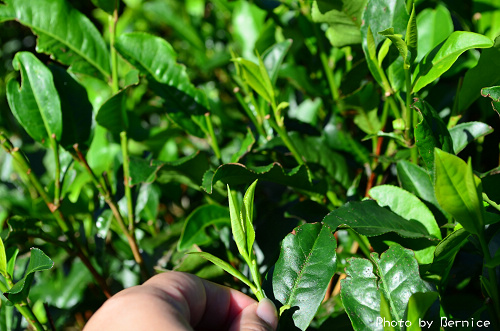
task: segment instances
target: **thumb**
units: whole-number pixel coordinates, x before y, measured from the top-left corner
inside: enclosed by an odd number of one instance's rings
[[[278,317],[276,309],[271,300],[264,298],[258,303],[247,306],[233,322],[230,329],[232,331],[272,331],[276,330],[278,322]]]

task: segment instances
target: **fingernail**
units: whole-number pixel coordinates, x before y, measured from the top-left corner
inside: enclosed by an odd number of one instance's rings
[[[263,320],[270,325],[274,329],[276,329],[278,322],[278,318],[277,311],[275,306],[271,300],[267,298],[263,298],[258,304],[257,311],[256,309],[257,316]]]

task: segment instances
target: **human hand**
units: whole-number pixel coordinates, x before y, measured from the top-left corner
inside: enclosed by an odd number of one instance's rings
[[[221,331],[275,331],[278,323],[276,308],[269,299],[263,299],[260,303],[240,292],[199,278],[193,275],[172,271],[156,275],[142,285],[129,288],[120,292],[104,303],[102,307],[94,314],[85,327],[84,331],[118,330],[123,331],[131,330],[202,331],[216,330]]]

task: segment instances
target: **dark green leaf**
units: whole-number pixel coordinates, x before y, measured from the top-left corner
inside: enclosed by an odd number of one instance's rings
[[[407,220],[385,208],[381,207],[373,200],[367,200],[360,202],[349,202],[343,206],[333,211],[326,216],[323,221],[333,229],[337,229],[339,226],[344,225],[348,226],[361,234],[368,236],[375,236],[390,232],[394,232],[403,237],[412,238],[431,238],[426,228],[419,222],[412,220]]]
[[[109,14],[112,15],[115,8],[115,4],[116,0],[91,0],[94,5],[100,8],[105,11]]]
[[[37,51],[49,54],[62,63],[73,67],[77,72],[86,73],[92,70],[96,70],[106,77],[110,76],[110,62],[109,53],[105,43],[99,32],[89,19],[81,13],[70,6],[68,1],[62,0],[6,0],[6,5],[0,6],[0,21],[11,20],[16,20],[32,29],[34,33],[38,36]]]
[[[349,265],[346,269],[347,278],[341,281],[341,295],[344,306],[355,330],[384,330],[380,315],[381,304],[380,299],[382,294],[389,304],[392,320],[398,321],[403,319],[410,297],[416,292],[430,292],[429,288],[419,275],[418,263],[415,259],[413,252],[398,245],[393,245],[379,257],[377,253],[371,253],[371,260],[356,258],[351,259]]]
[[[264,181],[268,181],[308,191],[315,191],[316,189],[310,181],[306,166],[299,166],[290,170],[286,170],[278,163],[273,163],[267,166],[250,168],[238,163],[234,163],[232,164],[225,164],[219,167],[213,174],[211,181],[208,177],[204,180],[203,187],[207,193],[211,194],[214,185],[219,181],[221,181],[225,184],[235,185],[244,184],[248,184],[258,179]]]
[[[429,104],[419,99],[412,107],[419,113],[420,121],[416,126],[414,131],[416,143],[420,154],[431,176],[433,175],[434,167],[434,148],[436,147],[449,152],[453,152],[453,141],[444,123],[435,110]]]
[[[157,94],[163,98],[169,112],[186,112],[191,115],[203,115],[208,110],[208,102],[204,93],[193,85],[190,81],[184,66],[176,63],[177,54],[169,43],[164,39],[145,33],[126,33],[118,37],[115,44],[117,51],[129,62],[154,82],[149,82]]]
[[[114,95],[103,104],[99,110],[96,116],[96,121],[97,123],[111,132],[116,134],[126,130],[128,127],[128,120],[126,108],[126,100],[127,88]]]
[[[478,138],[483,137],[493,132],[493,128],[485,123],[477,122],[468,122],[464,123],[460,123],[449,130],[453,143],[453,149],[455,154],[457,154],[463,150],[468,144]]]
[[[473,174],[471,165],[466,163],[458,157],[435,148],[435,192],[437,200],[443,209],[449,213],[468,231],[473,234],[479,234],[483,232],[484,222],[484,212],[482,202],[482,189],[481,180]]]
[[[9,81],[7,88],[7,96],[10,107],[15,117],[32,138],[41,143],[47,144],[51,139],[60,140],[62,133],[62,121],[61,106],[58,93],[55,87],[52,74],[49,69],[40,62],[32,53],[24,52],[18,52],[15,57],[13,63],[14,68],[21,71],[22,83],[21,87],[15,80]]]
[[[297,228],[283,240],[280,255],[272,275],[273,296],[284,306],[290,306],[291,310],[298,308],[292,315],[295,326],[302,330],[306,329],[316,313],[320,304],[323,299],[329,283],[336,270],[336,250],[337,244],[330,227],[321,223],[305,224]]]
[[[72,76],[59,66],[51,65],[49,68],[53,75],[55,86],[60,97],[62,113],[63,129],[61,140],[62,147],[68,150],[73,148],[74,143],[79,145],[80,150],[86,150],[90,144],[92,129],[93,108],[88,98],[87,92],[84,87],[77,82]]]
[[[414,72],[413,87],[413,92],[415,93],[438,78],[449,69],[462,53],[473,48],[488,48],[493,46],[493,41],[487,37],[476,33],[464,31],[455,31],[443,42],[430,51],[417,66]]]
[[[204,245],[210,241],[210,237],[206,234],[205,229],[210,226],[229,225],[231,224],[227,207],[215,205],[203,205],[192,212],[186,219],[182,233],[178,243],[178,250],[184,250],[188,249],[193,245]]]
[[[467,239],[471,234],[463,228],[461,228],[451,233],[438,244],[434,252],[434,257],[433,262],[428,272],[438,275],[438,279],[444,279],[448,277],[448,273],[452,266],[456,255],[461,248],[467,241]]]
[[[166,183],[171,181],[175,181],[183,183],[195,189],[199,189],[202,183],[203,176],[209,167],[207,158],[205,154],[197,152],[191,155],[184,157],[172,162],[163,162],[156,160],[146,160],[142,158],[130,157],[130,185],[133,186],[142,183],[150,183],[157,180],[161,183]]]

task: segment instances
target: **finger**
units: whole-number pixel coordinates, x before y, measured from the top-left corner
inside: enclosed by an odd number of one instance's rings
[[[256,303],[246,307],[241,313],[233,322],[230,328],[230,331],[272,331],[276,330],[278,322],[278,317],[276,309],[273,303],[269,299],[265,298],[258,303]]]
[[[167,272],[156,276],[149,280],[143,286],[153,287],[164,293],[164,300],[175,307],[188,323],[195,328],[201,327],[205,330],[222,330],[231,325],[235,318],[240,315],[245,308],[255,303],[255,300],[240,292],[199,278],[193,275],[179,272]]]

